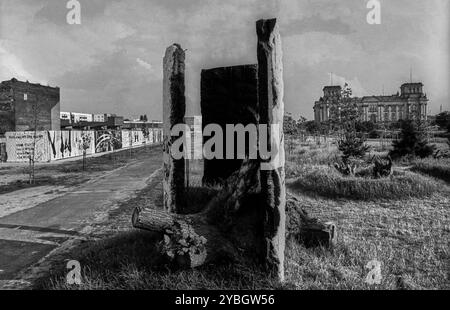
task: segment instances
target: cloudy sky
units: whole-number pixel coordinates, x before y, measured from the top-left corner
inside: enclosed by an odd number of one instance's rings
[[[152,119],[161,119],[162,79],[162,58],[166,47],[175,42],[180,43],[187,51],[187,88],[188,114],[199,114],[200,71],[204,68],[252,63],[256,63],[256,44],[255,21],[261,18],[277,17],[280,23],[284,55],[285,100],[287,112],[313,118],[313,102],[321,96],[323,86],[330,83],[330,72],[334,72],[334,83],[350,82],[356,96],[382,94],[383,84],[385,94],[395,94],[402,83],[409,81],[412,66],[414,81],[423,81],[432,113],[438,112],[441,104],[448,111],[450,99],[449,28],[450,0],[381,0],[382,25],[369,25],[366,21],[366,0],[117,0],[80,0],[82,25],[67,25],[66,20],[66,0],[0,0],[0,80],[16,78],[61,87],[61,110],[94,113],[110,112],[133,117],[146,113]]]

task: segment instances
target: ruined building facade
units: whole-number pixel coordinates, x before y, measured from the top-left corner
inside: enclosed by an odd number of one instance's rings
[[[57,87],[44,86],[39,84],[34,84],[27,82],[22,82],[14,78],[0,83],[0,134],[11,131],[54,130],[60,130],[60,89]]]
[[[390,96],[368,96],[351,98],[357,103],[360,121],[370,121],[374,123],[381,123],[388,124],[397,122],[400,120],[427,120],[427,108],[428,100],[426,95],[423,91],[423,83],[406,83],[401,86],[401,92]],[[341,101],[341,86],[325,86],[323,90],[324,94],[314,105],[314,121],[323,122],[329,121],[331,117],[330,112],[333,103]]]

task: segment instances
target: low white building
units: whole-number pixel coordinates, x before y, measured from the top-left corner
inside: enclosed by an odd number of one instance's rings
[[[107,115],[105,114],[93,114],[93,121],[96,122],[106,122],[107,120]]]
[[[71,120],[71,113],[69,112],[60,112],[60,119],[62,120],[66,120],[70,122]]]
[[[93,120],[93,114],[81,113],[71,113],[71,116],[74,123],[87,122],[92,122]]]
[[[93,114],[84,113],[68,112],[60,112],[60,119],[63,120],[69,121],[69,123],[91,122],[94,120]]]

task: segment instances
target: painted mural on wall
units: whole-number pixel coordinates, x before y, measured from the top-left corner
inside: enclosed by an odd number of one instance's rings
[[[95,135],[93,131],[82,131],[80,137],[76,140],[77,146],[77,147],[81,152],[81,153],[85,152],[87,156],[88,155],[96,153],[95,152]]]
[[[151,129],[146,129],[148,130],[136,130],[130,131],[132,130],[126,130],[122,131],[122,146],[123,148],[128,147],[137,146],[145,144],[153,144],[153,136],[151,135],[152,131]]]
[[[148,138],[148,143],[153,144],[154,140],[153,131],[153,129],[148,129],[148,133],[147,140]]]
[[[48,138],[50,150],[50,160],[57,160],[66,158],[82,156],[83,154],[84,147],[86,147],[86,154],[91,154],[95,153],[95,149],[94,132],[90,131],[47,131]],[[85,145],[87,140],[91,142]]]
[[[163,141],[163,130],[159,128],[155,128],[154,130],[153,128],[153,139],[154,143],[162,143]]]
[[[46,162],[74,157],[82,157],[85,149],[87,155],[96,153],[100,153],[148,144],[155,144],[160,143],[162,135],[162,129],[150,129],[146,132],[140,130],[132,131],[114,131],[108,130],[96,131],[42,131],[36,132],[36,139],[33,138],[34,132],[8,132],[5,134],[6,140],[6,153],[8,162],[28,162],[35,148],[35,162]]]
[[[127,130],[123,130],[125,131],[122,131],[122,147],[124,148],[133,146],[132,145],[132,131]]]
[[[95,152],[98,153],[112,151],[120,149],[122,149],[122,132],[120,131],[106,130],[95,131]]]
[[[47,136],[45,132],[8,132],[5,134],[6,140],[6,149],[8,161],[17,162],[29,162],[30,158],[34,155],[34,160],[37,162],[45,162],[50,160],[48,149],[49,145]]]
[[[142,131],[133,131],[133,146],[145,144],[144,135]]]

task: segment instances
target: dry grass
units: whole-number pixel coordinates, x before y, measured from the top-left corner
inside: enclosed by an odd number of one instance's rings
[[[414,181],[438,184],[441,190],[426,197],[405,197],[415,195],[404,195],[400,201],[394,194],[400,194],[400,188],[393,191],[383,200],[336,198],[332,199],[319,195],[312,196],[297,188],[294,193],[301,202],[302,207],[312,216],[325,221],[334,221],[338,228],[338,244],[332,251],[321,248],[307,249],[291,240],[287,243],[285,264],[287,281],[281,287],[257,267],[237,265],[214,265],[192,270],[176,270],[158,260],[155,247],[161,237],[150,233],[130,231],[129,217],[133,207],[140,205],[148,205],[160,200],[160,183],[151,184],[134,199],[122,205],[105,224],[110,230],[104,232],[105,239],[87,243],[64,256],[80,260],[83,267],[83,284],[79,287],[68,287],[65,283],[65,266],[58,266],[38,284],[37,288],[63,289],[247,289],[450,289],[450,253],[448,241],[450,237],[450,190],[444,182],[406,171],[403,176],[399,175],[396,179],[403,179],[411,187]],[[295,168],[297,173],[308,173],[319,170],[323,178],[330,174],[344,188],[351,185],[353,181],[344,181],[326,167],[310,167],[322,163],[330,156],[330,150],[322,149],[308,150],[299,158],[291,157],[287,165]],[[381,285],[371,285],[365,282],[369,270],[365,267],[372,259],[381,262]],[[394,181],[373,181],[388,182],[379,188],[388,191]],[[308,183],[321,182],[310,177],[305,178]],[[322,184],[332,189],[333,184],[323,180]],[[199,171],[193,173],[199,182]],[[320,191],[319,184],[315,184],[316,190]],[[412,193],[414,186],[407,190]],[[304,158],[308,163],[303,166]],[[315,152],[313,157],[309,152]]]
[[[345,200],[335,200],[297,195],[312,216],[336,222],[339,230],[338,244],[334,251],[327,251],[323,249],[305,249],[295,244],[288,247],[286,267],[289,279],[300,289],[408,289],[450,289],[449,269],[450,255],[448,242],[450,235],[450,225],[449,210],[450,200],[448,195],[435,195],[425,200],[414,198],[401,201],[369,202],[362,203]],[[382,281],[381,285],[369,285],[364,281],[369,270],[365,269],[366,263],[375,259],[381,263]]]
[[[65,281],[65,265],[56,266],[52,273],[38,284],[35,288],[56,289],[446,289],[450,288],[448,271],[450,255],[447,241],[450,236],[450,225],[448,213],[449,198],[437,195],[426,201],[411,198],[407,201],[358,203],[344,200],[334,200],[298,195],[303,207],[312,215],[321,219],[335,221],[339,229],[337,246],[331,251],[323,248],[307,249],[289,239],[286,250],[286,283],[279,285],[256,266],[234,265],[212,265],[193,270],[180,270],[172,268],[159,259],[156,247],[162,236],[151,233],[127,230],[126,225],[122,227],[123,231],[111,237],[111,233],[105,232],[105,238],[100,241],[83,244],[64,256],[79,260],[83,268],[83,282],[81,286],[68,286]],[[381,263],[382,284],[378,285],[370,285],[364,282],[369,270],[365,268],[368,262],[375,259]],[[124,219],[129,217],[130,207],[124,205],[122,211]]]
[[[56,266],[51,276],[37,284],[36,289],[79,289],[84,290],[125,289],[129,290],[144,289],[170,290],[179,289],[183,290],[192,289],[257,289],[261,287],[275,288],[276,283],[270,281],[265,273],[254,266],[212,265],[193,270],[176,270],[162,263],[156,249],[157,242],[161,240],[159,236],[151,233],[135,232],[125,232],[114,237],[105,239],[99,242],[88,244],[76,249],[69,255],[79,261],[82,267],[83,282],[81,286],[67,286],[64,276],[65,272],[64,265]]]
[[[374,179],[370,176],[343,176],[332,167],[324,166],[314,166],[302,172],[298,178],[290,184],[290,189],[295,192],[300,192],[332,198],[345,198],[355,200],[365,200],[388,199],[397,200],[412,197],[427,197],[439,190],[440,185],[432,180],[417,174],[405,171],[397,171],[390,177],[386,178]]]
[[[450,184],[450,159],[431,159],[420,159],[413,161],[412,171],[418,172],[440,179]]]

